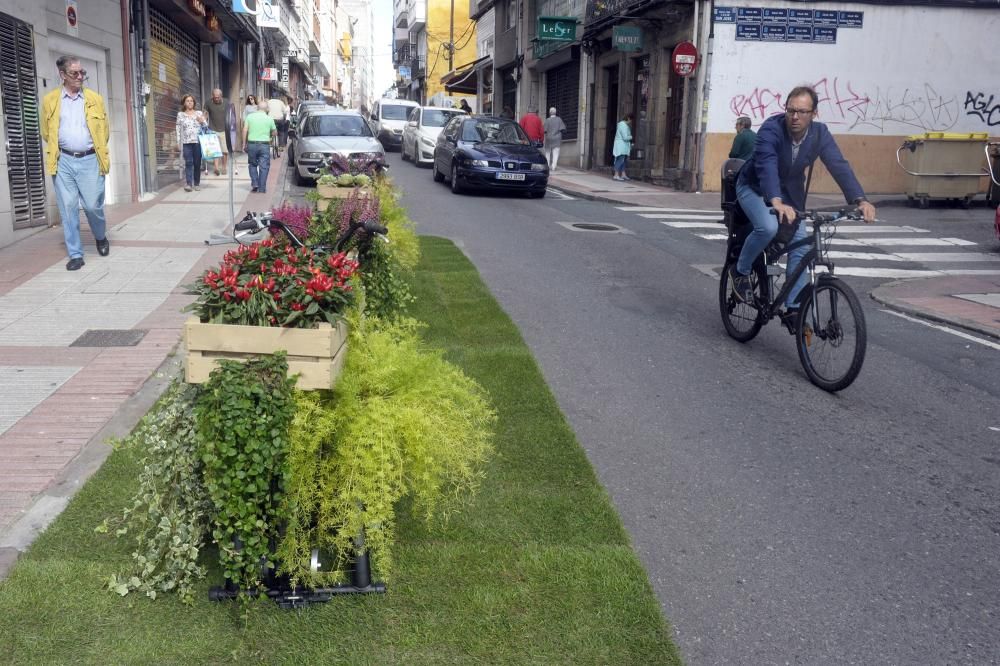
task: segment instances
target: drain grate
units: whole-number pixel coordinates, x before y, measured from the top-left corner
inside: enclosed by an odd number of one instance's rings
[[[594,223],[573,223],[571,226],[575,228],[589,231],[612,232],[616,232],[621,231],[619,227],[613,225]]]
[[[69,345],[75,347],[118,347],[135,346],[147,335],[148,330],[138,329],[119,330],[97,329],[92,329],[86,331]]]

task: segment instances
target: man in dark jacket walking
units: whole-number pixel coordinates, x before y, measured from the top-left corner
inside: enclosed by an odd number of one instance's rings
[[[875,221],[876,209],[867,199],[851,168],[826,126],[814,120],[819,99],[814,89],[802,85],[792,90],[786,100],[785,113],[767,118],[758,131],[753,155],[741,168],[737,181],[737,195],[740,205],[754,227],[744,243],[738,262],[731,269],[731,279],[736,296],[745,302],[753,302],[753,291],[749,276],[754,262],[776,235],[780,224],[797,225],[792,242],[805,238],[808,231],[796,217],[796,210],[804,210],[807,192],[805,171],[819,157],[844,194],[848,203],[858,206],[867,224]],[[804,271],[789,293],[786,303],[788,310],[798,308],[797,297],[809,277]],[[802,246],[788,253],[787,273],[791,275],[809,248]]]
[[[736,124],[736,134],[728,157],[744,160],[748,160],[753,154],[756,137],[756,133],[751,128],[752,123],[749,117],[744,116],[737,119]]]

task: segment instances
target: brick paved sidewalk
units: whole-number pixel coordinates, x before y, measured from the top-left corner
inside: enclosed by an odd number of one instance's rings
[[[0,407],[0,578],[41,529],[62,510],[72,495],[110,452],[105,437],[126,435],[167,383],[155,376],[178,345],[186,314],[179,312],[190,300],[182,288],[207,267],[217,263],[226,246],[207,247],[204,242],[212,233],[221,233],[231,224],[228,177],[203,176],[200,192],[186,193],[178,185],[163,189],[153,201],[107,207],[111,254],[100,258],[86,223],[81,223],[86,265],[78,272],[65,271],[66,255],[60,226],[51,227],[0,251]],[[267,194],[251,194],[244,156],[238,154],[239,174],[234,180],[234,210],[238,219],[247,209],[266,210],[280,198],[285,172],[283,157],[272,164]],[[132,346],[107,346],[110,338],[88,340],[86,334],[106,330],[140,339]]]

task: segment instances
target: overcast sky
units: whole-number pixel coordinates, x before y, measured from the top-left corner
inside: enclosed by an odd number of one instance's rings
[[[372,0],[373,5],[374,35],[374,95],[375,99],[380,98],[394,81],[394,72],[391,55],[392,45],[392,20],[393,6],[391,0]]]

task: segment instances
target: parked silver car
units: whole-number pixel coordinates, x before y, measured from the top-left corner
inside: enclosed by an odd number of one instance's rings
[[[338,153],[348,159],[369,159],[376,158],[384,162],[386,155],[381,144],[375,137],[368,122],[356,111],[329,108],[321,111],[311,110],[306,114],[298,127],[294,150],[296,181],[301,186],[317,180],[325,158]]]
[[[423,106],[413,109],[410,114],[403,134],[401,148],[401,156],[403,160],[412,159],[416,166],[433,163],[434,158],[434,150],[438,135],[450,119],[457,115],[466,115],[461,109],[452,108]]]

